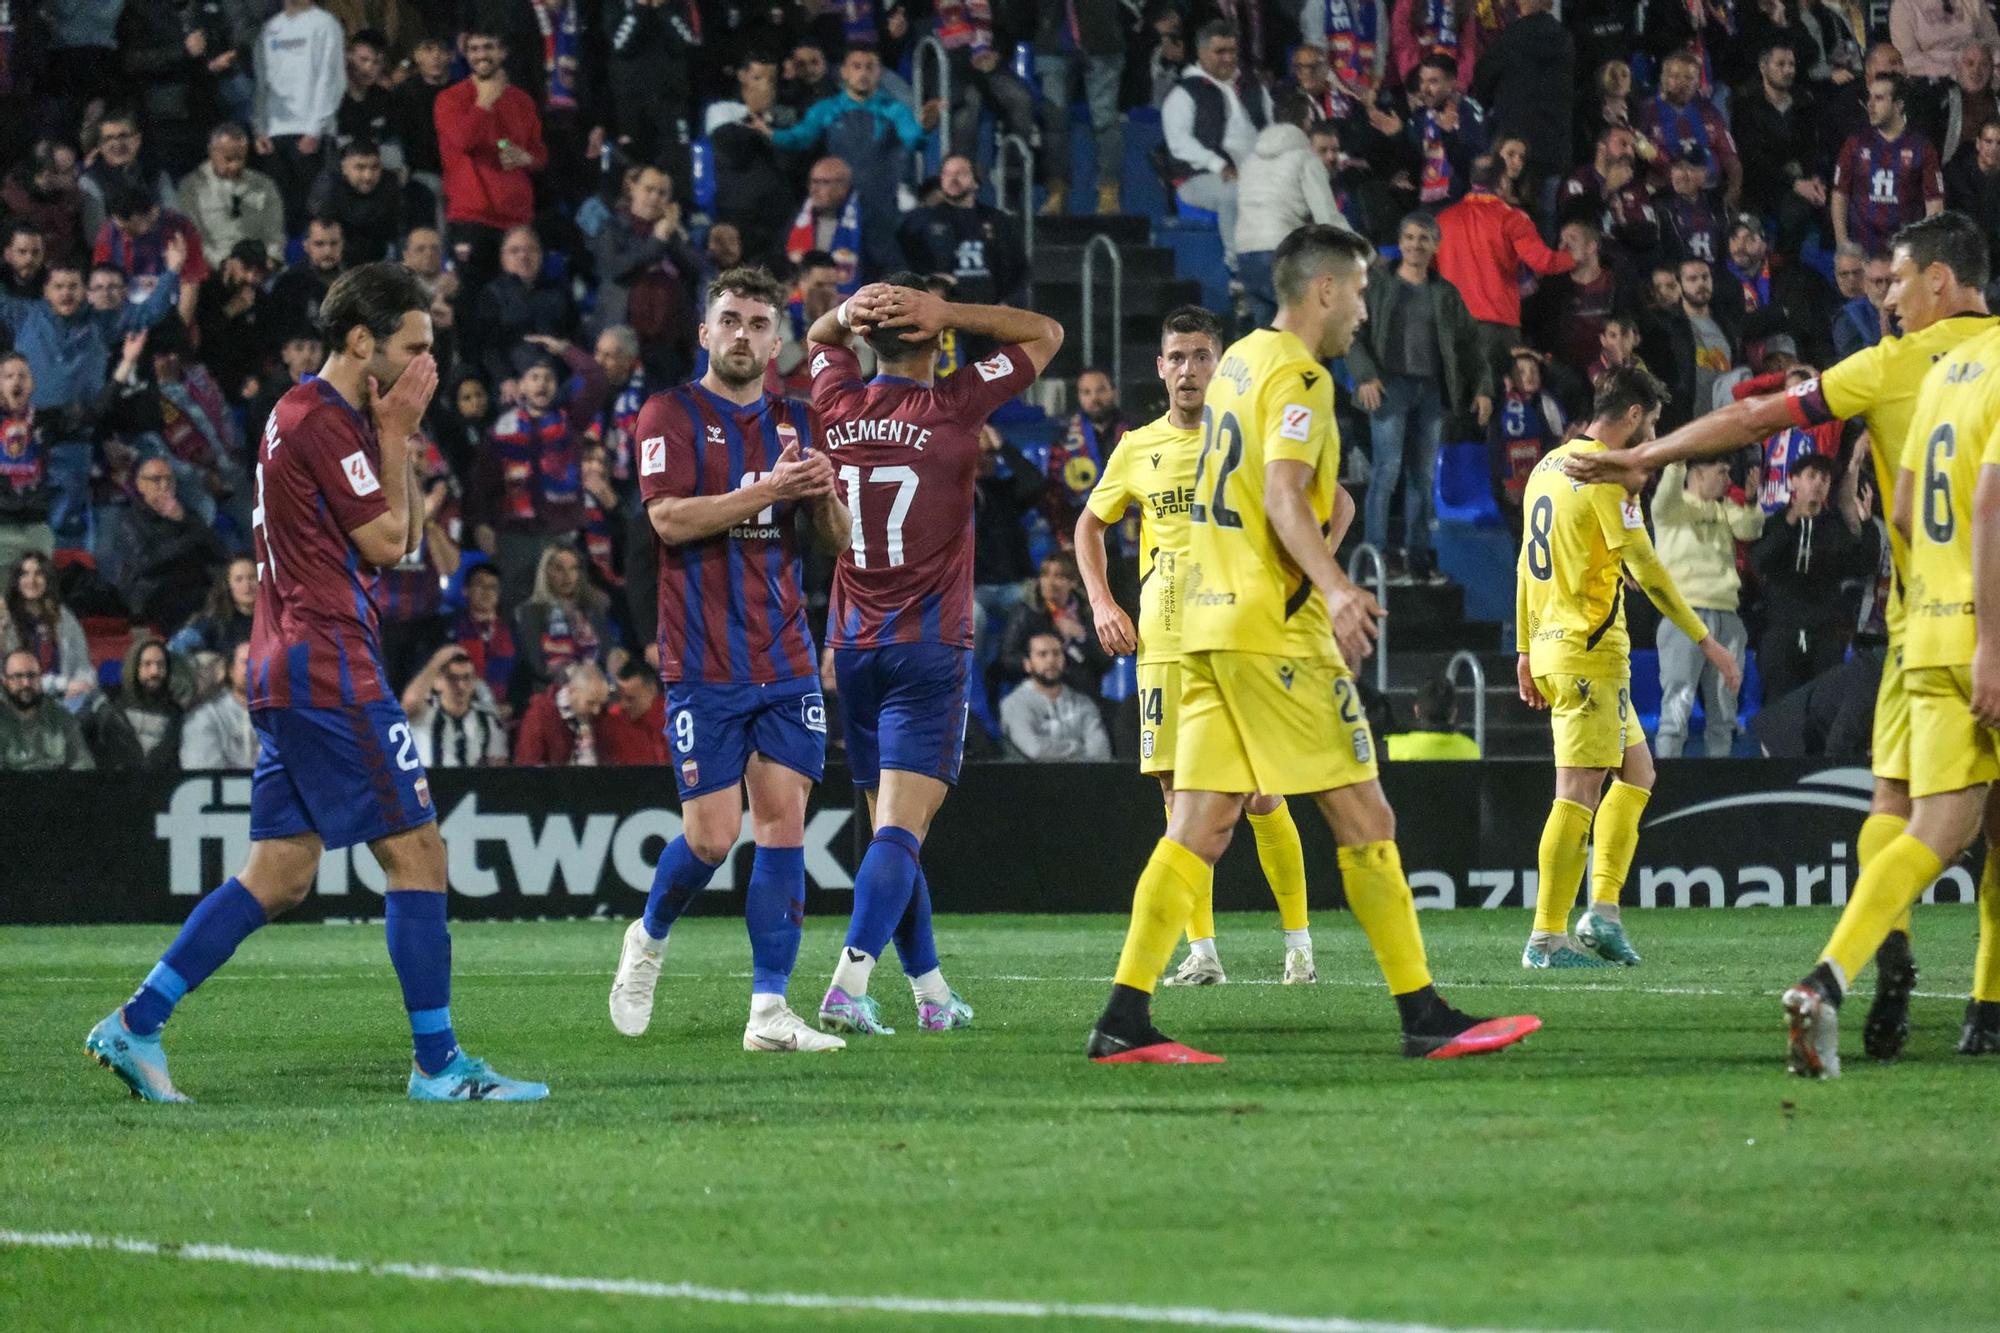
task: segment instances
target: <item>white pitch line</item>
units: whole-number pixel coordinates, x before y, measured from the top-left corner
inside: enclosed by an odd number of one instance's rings
[[[843,1295],[795,1292],[762,1292],[640,1279],[609,1279],[409,1262],[369,1262],[205,1243],[170,1243],[78,1232],[32,1232],[0,1228],[0,1247],[100,1251],[154,1258],[220,1263],[272,1271],[469,1284],[483,1287],[640,1298],[730,1306],[942,1317],[1006,1318],[1030,1321],[1079,1320],[1279,1333],[1448,1333],[1437,1326],[1316,1316],[1296,1316],[1184,1306],[1153,1307],[1133,1304]]]
[[[1571,981],[1531,982],[1488,982],[1456,980],[1446,983],[1450,990],[1494,990],[1551,994],[1586,992],[1739,999],[1765,999],[1781,995],[1781,989],[1685,987]],[[373,974],[373,967],[361,967],[345,972],[272,973],[241,969],[221,972],[206,982],[313,981],[349,980]],[[1040,984],[1110,984],[1113,976],[1064,976],[967,973],[961,974],[977,982]],[[458,980],[584,977],[605,976],[604,969],[552,970],[455,971]],[[105,977],[63,974],[9,974],[0,969],[0,984],[15,982],[34,984],[84,985],[103,984]],[[663,980],[751,979],[749,971],[688,971],[660,974]],[[1375,990],[1383,985],[1377,978],[1320,978],[1317,986]],[[1912,991],[1912,997],[1930,1000],[1965,1000],[1965,993]],[[1226,983],[1232,986],[1275,987],[1283,984],[1275,978],[1253,978]]]

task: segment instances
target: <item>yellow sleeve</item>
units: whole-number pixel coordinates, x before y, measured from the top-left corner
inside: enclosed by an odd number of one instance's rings
[[[1819,378],[1820,390],[1828,409],[1839,418],[1862,416],[1880,397],[1893,342],[1883,341],[1854,353],[1822,372]]]
[[[1523,567],[1521,561],[1517,561],[1516,574],[1516,654],[1527,654],[1530,650],[1529,640],[1527,582],[1529,576]]]
[[[1130,483],[1132,442],[1128,437],[1114,450],[1087,501],[1087,509],[1105,525],[1115,524],[1138,498]]]
[[[1250,426],[1259,432],[1266,462],[1285,460],[1305,463],[1317,469],[1329,455],[1336,439],[1331,376],[1319,365],[1306,366],[1295,362],[1276,368],[1260,390],[1257,409],[1260,419]]]
[[[1642,526],[1630,532],[1622,551],[1623,563],[1659,612],[1697,644],[1708,637],[1708,629],[1694,610],[1685,600],[1662,563]]]
[[[1608,547],[1615,551],[1627,546],[1635,529],[1641,539],[1646,537],[1644,514],[1636,497],[1628,497],[1623,488],[1614,484],[1597,484],[1589,487],[1589,500]]]

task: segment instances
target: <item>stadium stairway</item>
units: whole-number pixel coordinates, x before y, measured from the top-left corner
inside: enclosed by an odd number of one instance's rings
[[[1173,250],[1152,244],[1150,220],[1134,215],[1071,215],[1037,219],[1030,308],[1059,321],[1067,331],[1064,346],[1046,373],[1071,379],[1085,367],[1085,337],[1092,339],[1094,356],[1125,390],[1127,417],[1140,421],[1163,405],[1154,364],[1161,318],[1175,306],[1201,300],[1200,283],[1177,276]],[[1087,333],[1083,319],[1085,254],[1092,237],[1106,235],[1117,247],[1122,268],[1122,348],[1119,365],[1111,366],[1112,286],[1108,262],[1099,261],[1093,305],[1095,328]]]

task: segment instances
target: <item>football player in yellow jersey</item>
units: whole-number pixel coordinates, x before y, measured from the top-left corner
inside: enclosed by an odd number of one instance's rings
[[[1835,1077],[1839,1074],[1838,1009],[1849,979],[1873,956],[1896,920],[1985,827],[2000,833],[2000,805],[1988,798],[2000,768],[2000,592],[2000,329],[1960,344],[1928,371],[1902,451],[1891,523],[1906,543],[1903,670],[1910,707],[1910,792],[1914,802],[1908,826],[1866,866],[1816,967],[1782,997],[1790,1034],[1789,1069],[1806,1077]],[[1960,1049],[1968,1053],[2000,1052],[2000,904],[1992,892],[1995,852],[1990,852],[1980,895],[1981,943]]]
[[[1292,232],[1274,252],[1273,281],[1281,305],[1274,322],[1229,347],[1205,396],[1186,565],[1178,583],[1184,614],[1174,802],[1167,827],[1138,882],[1131,922],[1108,1003],[1088,1041],[1087,1056],[1104,1063],[1214,1063],[1220,1058],[1174,1042],[1152,1026],[1150,995],[1196,903],[1211,892],[1213,870],[1251,793],[1311,793],[1333,831],[1348,903],[1366,933],[1401,1015],[1405,1055],[1447,1058],[1500,1049],[1540,1027],[1532,1016],[1480,1021],[1449,1007],[1432,985],[1413,901],[1394,841],[1394,817],[1377,779],[1374,745],[1347,662],[1370,652],[1382,608],[1343,575],[1326,536],[1337,511],[1339,449],[1331,383],[1322,361],[1345,353],[1364,314],[1362,298],[1372,246],[1344,228],[1312,224]]]
[[[1668,391],[1644,368],[1626,364],[1603,373],[1596,384],[1592,418],[1583,436],[1561,446],[1538,463],[1523,494],[1525,529],[1517,576],[1518,689],[1525,704],[1552,712],[1557,789],[1538,849],[1539,883],[1534,923],[1521,965],[1538,970],[1634,965],[1642,961],[1621,930],[1620,895],[1636,851],[1640,820],[1656,776],[1651,756],[1630,709],[1630,650],[1623,605],[1625,571],[1669,621],[1695,641],[1731,691],[1740,686],[1740,668],[1683,598],[1652,547],[1638,502],[1616,485],[1579,483],[1564,470],[1568,458],[1624,449],[1650,440]],[[1591,905],[1578,922],[1574,942],[1568,932],[1568,918],[1592,843]]]
[[[1138,691],[1141,709],[1140,772],[1157,776],[1168,811],[1172,810],[1180,678],[1178,567],[1185,555],[1204,395],[1222,350],[1220,322],[1203,307],[1188,304],[1167,313],[1156,368],[1170,395],[1167,414],[1125,436],[1106,464],[1075,529],[1075,552],[1102,646],[1115,656],[1137,652]],[[1309,984],[1317,980],[1307,910],[1307,887],[1299,833],[1282,798],[1256,794],[1246,805],[1261,864],[1276,901],[1285,938],[1284,984]],[[1111,594],[1106,571],[1104,532],[1134,504],[1141,510],[1140,623],[1137,631]],[[1212,896],[1198,901],[1187,929],[1191,950],[1167,985],[1209,985],[1227,981],[1216,950]]]
[[[1748,398],[1698,419],[1639,449],[1580,457],[1569,464],[1572,475],[1589,482],[1617,481],[1636,492],[1647,472],[1677,460],[1720,456],[1783,429],[1860,416],[1869,428],[1881,511],[1887,513],[1895,492],[1895,474],[1923,375],[1934,362],[1958,345],[2000,325],[1987,311],[1983,290],[1988,274],[1988,251],[1978,225],[1961,213],[1945,211],[1904,227],[1892,237],[1892,282],[1884,304],[1904,330],[1860,351],[1785,393]],[[1909,815],[1909,706],[1903,687],[1901,586],[1904,558],[1902,537],[1891,528],[1891,551],[1898,576],[1889,609],[1890,640],[1874,713],[1871,764],[1875,780],[1870,812],[1855,845],[1862,871],[1904,829]],[[1864,1028],[1864,1051],[1876,1059],[1893,1059],[1907,1040],[1909,1000],[1917,981],[1907,911],[1895,922],[1877,957],[1876,995]],[[2000,895],[2000,880],[1990,866],[1982,887]]]

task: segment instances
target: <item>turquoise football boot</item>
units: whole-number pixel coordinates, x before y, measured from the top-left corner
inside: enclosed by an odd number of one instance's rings
[[[185,1103],[193,1101],[176,1089],[171,1080],[159,1032],[143,1037],[133,1034],[125,1026],[121,1008],[102,1020],[87,1034],[85,1053],[125,1083],[135,1099],[151,1102]]]
[[[429,1076],[413,1065],[408,1084],[409,1100],[421,1102],[450,1102],[483,1101],[526,1102],[546,1099],[550,1093],[547,1084],[511,1079],[500,1075],[482,1060],[468,1056],[462,1050],[437,1074]]]

